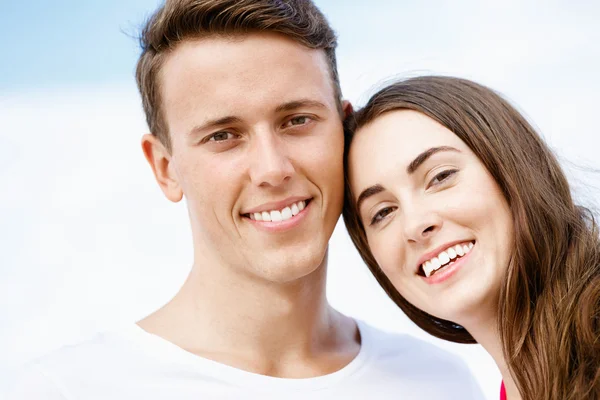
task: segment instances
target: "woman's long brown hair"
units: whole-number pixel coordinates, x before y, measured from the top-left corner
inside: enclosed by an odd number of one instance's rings
[[[498,326],[507,365],[524,400],[551,399],[563,400],[600,399],[600,236],[593,214],[586,208],[574,204],[566,177],[552,152],[523,116],[498,94],[488,88],[464,79],[435,76],[425,76],[397,82],[376,93],[365,107],[346,120],[346,160],[352,137],[356,131],[386,112],[404,109],[417,111],[439,122],[458,136],[480,159],[499,185],[511,209],[515,233],[512,256],[502,286],[498,308]],[[435,317],[416,308],[403,298],[380,269],[370,251],[363,226],[358,215],[347,178],[343,216],[350,236],[370,270],[392,300],[420,327],[436,337],[459,343],[475,343],[473,338],[462,326]]]

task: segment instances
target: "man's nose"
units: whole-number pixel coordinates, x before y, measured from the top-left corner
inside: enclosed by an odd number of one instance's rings
[[[251,147],[250,174],[251,181],[258,186],[267,187],[276,187],[281,185],[290,180],[295,171],[294,167],[289,157],[289,150],[283,140],[274,133],[270,132],[261,132],[256,135]]]

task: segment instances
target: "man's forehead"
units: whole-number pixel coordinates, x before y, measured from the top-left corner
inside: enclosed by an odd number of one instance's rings
[[[280,111],[295,102],[319,103],[331,110],[337,110],[337,100],[326,57],[323,51],[310,49],[280,35],[249,34],[246,38],[234,40],[218,37],[189,41],[173,52],[166,61],[161,72],[161,93],[163,110],[168,126],[174,129],[188,131],[195,126],[225,118],[235,118],[247,121]]]
[[[286,76],[300,73],[306,75],[304,79],[329,77],[330,73],[327,57],[323,50],[311,49],[281,35],[251,33],[238,40],[233,40],[219,36],[183,41],[164,59],[160,74],[161,81],[170,85],[172,80],[184,78],[209,78],[207,83],[235,78],[239,81],[261,78],[265,78],[264,83],[268,83],[279,76]]]
[[[276,114],[294,111],[300,109],[306,109],[326,111],[332,108],[331,103],[321,96],[305,96],[300,94],[297,96],[283,96],[271,99],[266,99],[261,102],[255,103],[245,99],[238,102],[225,102],[219,103],[218,101],[212,102],[210,106],[203,108],[203,112],[204,118],[209,119],[221,118],[225,115],[230,115],[242,119],[254,116],[257,111],[263,114]]]

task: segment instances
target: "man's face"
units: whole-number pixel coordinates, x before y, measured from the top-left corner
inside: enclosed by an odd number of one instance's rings
[[[232,39],[214,37],[182,43],[165,61],[160,78],[163,110],[172,143],[169,167],[176,183],[172,190],[180,190],[186,198],[192,223],[197,259],[215,268],[224,267],[269,281],[289,282],[307,275],[317,269],[325,258],[328,241],[341,212],[343,191],[343,128],[324,51],[309,49],[289,39],[274,34],[252,34]]]

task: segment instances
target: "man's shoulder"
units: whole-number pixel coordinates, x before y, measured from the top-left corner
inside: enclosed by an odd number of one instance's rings
[[[452,399],[482,399],[483,395],[468,366],[462,358],[432,343],[409,334],[387,332],[359,321],[360,332],[364,338],[365,352],[369,354],[368,370],[373,371],[380,380],[383,376],[395,384],[401,384],[406,393],[418,393],[418,398],[427,399],[437,399],[441,398]],[[435,376],[435,385],[431,384],[431,378]]]
[[[397,383],[402,381],[405,390],[414,390],[420,398],[475,399],[482,399],[483,395],[469,368],[464,360],[459,356],[435,344],[406,333],[397,333],[387,332],[359,321],[361,333],[365,339],[364,343],[367,347],[366,351],[370,354],[370,369],[376,371],[378,375],[389,377],[389,382]],[[435,385],[431,385],[431,378],[435,376]]]
[[[62,399],[70,397],[69,392],[63,383],[68,380],[83,382],[90,377],[98,376],[103,371],[117,370],[119,365],[124,362],[123,356],[126,352],[128,342],[115,331],[98,333],[51,351],[32,360],[23,365],[17,373],[16,379],[8,386],[9,399]]]
[[[60,348],[47,353],[33,360],[32,364],[43,370],[56,370],[61,368],[61,366],[77,366],[80,368],[88,364],[94,363],[96,365],[103,360],[111,362],[118,356],[122,356],[128,352],[134,351],[133,344],[121,330],[111,330],[102,332],[96,333],[84,339],[65,345]]]
[[[407,333],[401,333],[386,331],[363,322],[358,321],[361,331],[361,335],[365,336],[366,340],[371,352],[375,357],[379,357],[389,361],[395,362],[408,363],[415,366],[421,365],[426,366],[434,364],[446,368],[450,366],[460,367],[462,369],[467,369],[466,363],[458,356],[434,344]]]

